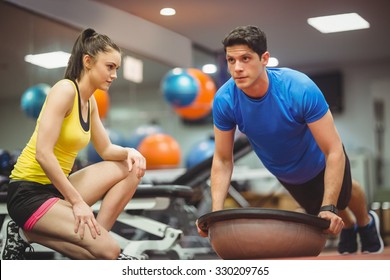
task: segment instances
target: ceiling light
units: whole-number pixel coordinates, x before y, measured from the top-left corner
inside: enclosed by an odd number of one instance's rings
[[[217,72],[217,66],[214,64],[206,64],[202,66],[202,71],[207,74],[213,74]]]
[[[364,29],[371,27],[369,23],[359,15],[356,13],[346,13],[348,14],[343,14],[327,16],[317,17],[307,19],[308,24],[312,26],[318,30],[323,33],[329,33],[346,31]]]
[[[267,64],[267,67],[275,67],[279,65],[279,63],[278,59],[274,57],[270,57]]]
[[[59,51],[55,51],[57,52],[53,52],[38,54],[33,55],[33,54],[26,55],[24,59],[25,61],[38,66],[43,67],[47,69],[51,69],[65,67],[68,65],[68,61],[70,56],[70,54],[65,52]]]
[[[176,13],[175,9],[171,8],[164,8],[160,10],[160,14],[164,16],[172,16],[176,14]]]

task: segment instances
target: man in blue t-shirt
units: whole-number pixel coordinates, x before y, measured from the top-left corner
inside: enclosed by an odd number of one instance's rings
[[[218,91],[215,97],[213,107],[215,146],[211,175],[212,211],[222,210],[229,189],[233,167],[233,153],[234,137],[236,128],[246,135],[252,146],[254,151],[268,170],[275,176],[307,213],[316,215],[330,221],[330,226],[327,232],[335,235],[340,233],[339,252],[343,254],[357,252],[357,233],[360,237],[362,252],[377,253],[383,251],[383,242],[379,234],[379,220],[374,211],[368,211],[363,190],[351,177],[349,161],[334,123],[332,115],[322,93],[315,83],[304,74],[287,68],[266,68],[270,55],[267,49],[266,35],[256,26],[243,26],[236,28],[229,33],[223,42],[228,67],[231,77]],[[201,236],[207,235],[199,229]]]

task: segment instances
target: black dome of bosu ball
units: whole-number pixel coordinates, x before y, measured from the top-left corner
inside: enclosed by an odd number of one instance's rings
[[[226,209],[205,214],[198,219],[198,225],[203,231],[207,232],[212,246],[215,252],[223,259],[261,259],[284,258],[311,256],[318,256],[324,248],[326,241],[326,235],[323,231],[329,227],[330,222],[317,216],[285,210],[258,208],[241,208],[239,209]]]

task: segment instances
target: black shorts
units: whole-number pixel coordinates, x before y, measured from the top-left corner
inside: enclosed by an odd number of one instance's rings
[[[59,199],[64,199],[61,193],[51,184],[45,185],[29,181],[11,181],[8,187],[7,202],[8,213],[18,226],[22,227],[27,230],[31,229],[34,223],[34,218],[38,218],[44,214],[49,209],[52,204],[48,204],[48,200],[54,202]]]
[[[324,193],[324,179],[325,169],[323,169],[318,175],[309,181],[305,183],[297,185],[293,184],[286,183],[279,180],[281,184],[285,187],[295,200],[304,208],[306,212],[310,214],[317,215],[322,204],[323,197]],[[347,207],[351,197],[352,183],[350,164],[349,159],[344,149],[345,156],[346,158],[344,175],[341,189],[337,203],[337,208],[341,210],[345,209]]]

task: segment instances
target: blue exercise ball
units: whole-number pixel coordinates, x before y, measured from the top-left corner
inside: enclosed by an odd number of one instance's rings
[[[49,85],[41,83],[31,87],[26,90],[23,94],[21,98],[21,107],[25,114],[29,117],[34,118],[32,119],[37,119],[41,111],[43,105],[46,99],[48,93],[51,87]]]
[[[142,125],[136,128],[135,130],[126,141],[126,145],[127,147],[131,147],[137,149],[140,144],[144,138],[150,135],[158,133],[163,133],[163,129],[158,125],[150,124],[152,125]]]
[[[177,107],[182,107],[190,105],[194,101],[198,94],[199,90],[199,82],[185,70],[180,68],[175,68],[167,73],[163,78],[161,84],[161,90],[163,94],[166,101],[171,105]]]
[[[194,144],[190,149],[188,155],[187,153],[186,162],[186,168],[191,168],[195,166],[205,160],[213,156],[214,154],[215,147],[215,143],[214,139],[209,139],[205,140],[202,140]]]

